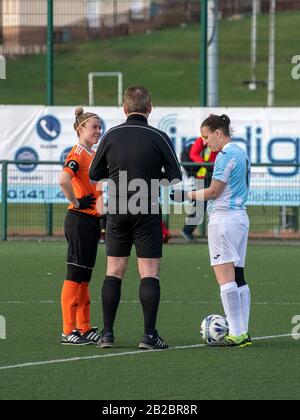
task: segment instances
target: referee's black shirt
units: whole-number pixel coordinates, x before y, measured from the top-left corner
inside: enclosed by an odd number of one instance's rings
[[[148,189],[147,198],[150,197],[151,185],[151,180],[157,180],[166,179],[171,183],[179,182],[182,178],[182,172],[171,141],[169,137],[163,132],[149,125],[147,119],[143,116],[139,114],[131,114],[127,119],[125,123],[110,129],[103,137],[93,160],[89,173],[91,179],[97,181],[104,179],[110,179],[115,183],[117,196],[122,191],[119,188],[120,182],[119,171],[126,172],[127,180],[127,187],[132,180],[141,179],[147,183]],[[132,196],[137,191],[127,191],[128,197]]]

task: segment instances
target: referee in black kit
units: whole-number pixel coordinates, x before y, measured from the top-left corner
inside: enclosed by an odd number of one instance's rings
[[[113,326],[121,295],[121,285],[125,272],[133,243],[135,243],[139,273],[141,278],[139,295],[144,317],[144,334],[139,344],[139,348],[147,350],[164,349],[168,347],[159,335],[155,327],[160,297],[159,271],[162,254],[162,238],[161,215],[159,207],[159,188],[151,189],[154,181],[168,180],[172,185],[182,180],[182,173],[170,139],[165,133],[148,125],[148,118],[152,108],[151,97],[148,91],[143,87],[129,87],[124,95],[124,111],[127,117],[126,122],[109,130],[102,139],[91,166],[89,175],[92,180],[98,181],[105,178],[109,178],[109,197],[106,238],[107,262],[107,269],[102,291],[102,302],[104,326],[98,346],[102,348],[111,348],[114,342]],[[130,203],[138,193],[141,211],[131,208]],[[133,185],[137,186],[133,192]]]

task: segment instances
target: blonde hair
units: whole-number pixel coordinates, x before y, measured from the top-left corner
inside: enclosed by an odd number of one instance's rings
[[[100,120],[100,118],[97,114],[89,112],[87,112],[85,113],[83,108],[81,107],[79,107],[75,109],[75,118],[74,129],[77,133],[78,135],[78,129],[80,126],[84,126],[84,125],[89,119],[96,118]]]

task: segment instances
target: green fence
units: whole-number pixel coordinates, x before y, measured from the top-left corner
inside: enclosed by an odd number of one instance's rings
[[[2,161],[0,163],[1,175],[1,224],[0,228],[1,232],[1,238],[4,240],[15,237],[58,237],[63,235],[63,220],[67,207],[67,203],[60,189],[58,182],[58,176],[62,168],[61,162],[50,162]]]
[[[0,161],[1,191],[1,200],[0,207],[1,215],[0,232],[2,240],[17,238],[36,238],[63,237],[63,230],[64,218],[68,204],[63,195],[58,184],[58,175],[62,168],[61,162],[44,162]],[[300,164],[256,164],[252,165],[251,189],[249,199],[248,212],[250,219],[250,237],[258,239],[271,239],[300,240],[300,219],[299,209],[300,201]],[[176,214],[172,206],[170,215],[165,215],[165,220],[168,225],[174,242],[179,241],[181,237],[181,231],[185,222],[186,213]],[[196,230],[196,237],[206,237],[206,222]],[[34,169],[33,173],[26,171],[26,167]]]

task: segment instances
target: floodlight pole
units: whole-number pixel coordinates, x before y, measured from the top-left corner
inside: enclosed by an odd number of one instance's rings
[[[252,90],[256,90],[257,85],[256,84],[256,77],[257,55],[257,24],[258,4],[258,0],[253,0],[252,15],[251,36],[251,79],[250,77],[251,82],[249,84],[249,89]]]
[[[270,20],[269,43],[269,54],[268,77],[268,107],[272,107],[274,104],[275,79],[275,18],[276,4],[276,0],[271,0],[270,7]]]
[[[48,15],[47,38],[47,104],[48,106],[52,106],[54,101],[53,100],[53,0],[48,0],[48,10],[47,17]]]
[[[218,90],[218,26],[219,0],[208,0],[208,46],[207,61],[208,71],[207,84],[208,88],[207,99],[207,105],[210,107],[216,107],[219,105]]]
[[[202,107],[207,107],[207,0],[200,0],[201,6],[200,4],[201,10],[201,39],[200,46],[201,44],[200,59],[200,103]]]

